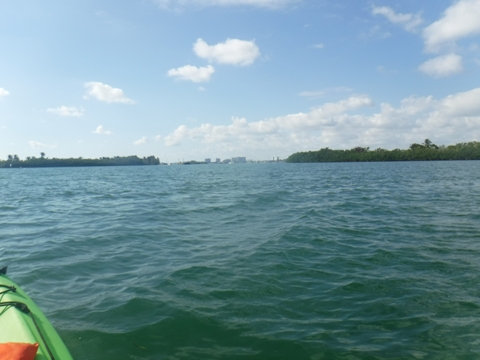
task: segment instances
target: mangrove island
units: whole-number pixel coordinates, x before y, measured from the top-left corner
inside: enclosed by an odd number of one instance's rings
[[[333,150],[328,148],[323,148],[317,151],[300,152],[290,155],[285,162],[292,163],[321,162],[376,162],[399,161],[427,161],[450,160],[480,160],[480,142],[475,141],[446,146],[438,146],[434,144],[427,138],[422,144],[413,143],[408,149],[400,149],[388,150],[380,148],[371,151],[369,147],[358,147],[348,150]]]
[[[160,165],[160,161],[156,156],[151,156],[140,158],[137,156],[128,156],[122,157],[118,156],[112,157],[102,157],[97,159],[81,158],[68,158],[64,159],[60,158],[46,158],[44,153],[42,152],[40,157],[28,157],[24,160],[22,160],[16,155],[8,155],[7,160],[0,160],[0,168],[28,168],[51,167],[71,167],[94,166],[127,166],[150,165]]]

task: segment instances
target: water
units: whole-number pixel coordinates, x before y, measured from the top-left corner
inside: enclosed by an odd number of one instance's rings
[[[480,357],[480,162],[447,162],[315,164],[280,164],[32,169],[5,169],[0,171],[0,264],[8,264],[10,276],[29,293],[51,320],[76,359],[471,359]]]

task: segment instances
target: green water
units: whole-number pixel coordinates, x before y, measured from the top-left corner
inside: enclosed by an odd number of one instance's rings
[[[76,359],[472,359],[480,357],[480,161],[460,162],[364,163],[334,164],[260,164],[94,168],[22,169],[0,169],[0,264],[9,265],[9,275],[31,295],[52,322]]]

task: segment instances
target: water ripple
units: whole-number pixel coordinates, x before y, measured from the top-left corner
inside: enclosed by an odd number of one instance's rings
[[[480,271],[479,162],[449,162],[322,164],[255,164],[223,166],[32,169],[7,169],[0,171],[0,262],[10,265],[10,273],[40,305],[62,335],[75,358],[82,359],[443,359],[479,357]]]

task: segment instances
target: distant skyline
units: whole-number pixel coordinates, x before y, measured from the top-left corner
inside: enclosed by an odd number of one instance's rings
[[[157,156],[164,162],[245,156],[253,160],[283,159],[292,153],[323,148],[344,149],[360,146],[404,149],[427,138],[439,145],[480,140],[480,0],[405,0],[401,2],[360,0],[155,0],[65,2],[58,0],[45,2],[1,2],[0,11],[0,160],[16,153],[21,158],[46,153],[48,157]]]

